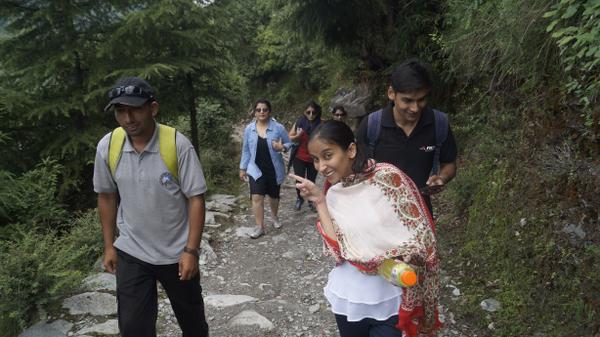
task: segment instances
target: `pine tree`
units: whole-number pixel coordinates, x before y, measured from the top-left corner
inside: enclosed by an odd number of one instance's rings
[[[157,89],[163,117],[172,117],[186,113],[190,119],[191,141],[195,148],[199,148],[197,117],[198,113],[197,108],[199,98],[213,98],[225,103],[236,99],[230,96],[234,91],[228,69],[230,65],[228,43],[223,36],[223,27],[219,25],[217,15],[224,15],[216,5],[208,5],[189,0],[163,0],[128,15],[121,26],[111,36],[106,49],[102,53],[107,78],[116,79],[123,76],[139,76],[148,80]]]
[[[101,132],[100,123],[105,117],[99,108],[104,98],[99,94],[105,90],[98,80],[101,76],[94,75],[96,67],[104,60],[98,57],[108,35],[120,21],[122,14],[135,9],[126,1],[80,1],[68,0],[52,1],[31,0],[27,1],[4,1],[0,3],[0,15],[3,19],[2,28],[3,36],[0,40],[0,99],[0,137],[12,145],[3,150],[2,168],[14,172],[22,172],[32,168],[45,157],[59,158],[65,167],[62,190],[65,192],[81,184],[83,170],[93,157],[93,149]]]

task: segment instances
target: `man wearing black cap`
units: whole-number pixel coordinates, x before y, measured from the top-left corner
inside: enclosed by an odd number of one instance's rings
[[[136,77],[128,77],[118,81],[108,94],[110,101],[104,110],[113,112],[120,127],[103,137],[98,144],[94,170],[94,189],[98,194],[98,208],[104,236],[104,251],[103,264],[107,271],[116,273],[119,327],[122,337],[133,336],[137,337],[156,336],[157,300],[156,281],[160,282],[167,293],[184,337],[208,336],[208,327],[205,318],[198,266],[199,248],[204,224],[206,183],[199,160],[190,142],[186,137],[170,128],[157,124],[154,119],[159,107],[153,88],[145,81]],[[173,130],[175,144],[171,148],[163,146],[168,130]],[[176,152],[175,169],[165,159],[169,150]],[[119,142],[118,133],[123,135]]]

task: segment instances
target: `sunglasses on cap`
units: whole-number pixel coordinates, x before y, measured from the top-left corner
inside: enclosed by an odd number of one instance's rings
[[[116,87],[112,89],[108,92],[108,96],[111,100],[115,98],[119,97],[123,95],[130,96],[136,96],[146,98],[152,98],[153,96],[152,94],[139,87],[132,85],[127,86],[122,86]]]

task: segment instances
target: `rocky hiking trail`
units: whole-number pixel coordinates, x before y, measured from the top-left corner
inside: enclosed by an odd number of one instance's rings
[[[255,240],[249,238],[249,232],[254,226],[247,185],[243,184],[239,196],[223,195],[212,195],[207,202],[207,218],[200,262],[201,280],[210,335],[216,337],[257,336],[300,336],[315,337],[338,336],[333,315],[329,309],[322,290],[327,280],[327,275],[334,264],[330,258],[323,256],[321,239],[314,226],[317,216],[305,204],[299,212],[293,209],[296,196],[292,180],[287,179],[282,187],[279,217],[283,224],[282,229],[274,230],[268,209],[265,218],[268,234]],[[119,336],[116,315],[115,280],[113,275],[99,272],[86,280],[78,293],[61,301],[59,310],[22,333],[19,337],[108,336]],[[459,336],[470,337],[479,336],[468,327],[455,320],[452,311],[453,303],[461,297],[457,284],[453,284],[448,276],[442,275],[442,295],[440,310],[445,327],[438,335],[449,337]],[[180,330],[164,292],[159,293],[159,318],[157,324],[158,336],[165,337],[181,336]]]

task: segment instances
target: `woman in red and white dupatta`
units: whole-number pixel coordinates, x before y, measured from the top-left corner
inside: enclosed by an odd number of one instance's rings
[[[324,239],[325,252],[336,259],[336,267],[330,272],[327,286],[323,290],[334,312],[341,337],[368,336],[435,336],[435,332],[441,325],[438,319],[437,304],[439,288],[438,262],[433,221],[417,188],[410,178],[393,165],[374,162],[366,157],[363,150],[357,147],[351,129],[342,122],[328,121],[317,128],[311,136],[308,147],[316,168],[331,185],[326,195],[311,181],[292,175],[302,195],[315,203],[320,219],[317,226]],[[390,258],[400,259],[414,267],[418,275],[418,285],[405,288],[395,286],[377,274],[377,269],[382,260]]]

